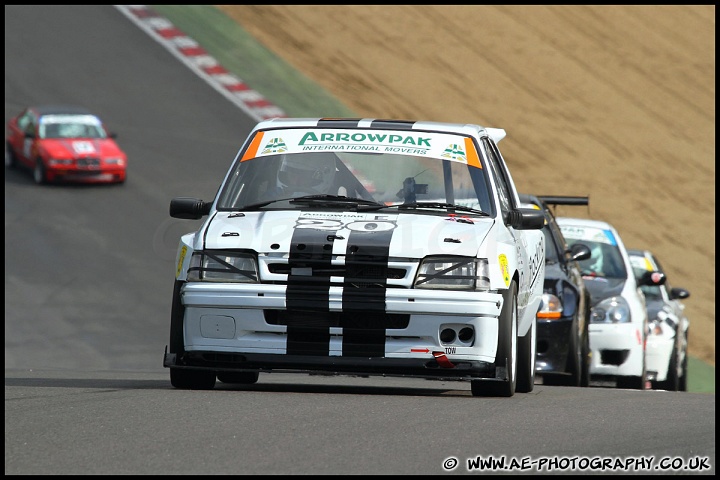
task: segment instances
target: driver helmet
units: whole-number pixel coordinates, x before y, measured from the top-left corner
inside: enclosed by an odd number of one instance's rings
[[[601,275],[603,274],[603,251],[600,243],[593,243],[591,247],[591,256],[589,257],[587,267],[594,273]]]
[[[282,154],[280,169],[278,175],[278,186],[288,191],[306,194],[319,194],[334,193],[329,191],[335,180],[336,166],[334,154],[330,153],[307,152],[307,153]]]

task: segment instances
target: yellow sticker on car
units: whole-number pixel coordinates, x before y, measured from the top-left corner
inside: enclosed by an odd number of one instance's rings
[[[176,278],[178,278],[179,277],[182,270],[182,265],[183,265],[187,250],[187,246],[183,246],[179,254],[178,263],[176,274]]]
[[[509,286],[510,280],[508,262],[507,258],[505,254],[501,254],[498,258],[503,278],[504,282],[505,282],[506,286]]]

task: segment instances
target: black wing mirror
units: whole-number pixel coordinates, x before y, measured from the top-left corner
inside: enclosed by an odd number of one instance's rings
[[[638,279],[638,286],[659,286],[665,284],[666,280],[666,277],[664,273],[657,271],[645,271]]]
[[[675,300],[676,299],[685,299],[689,297],[690,296],[690,292],[683,288],[675,287],[670,290],[669,294],[671,299]]]
[[[591,252],[590,248],[586,245],[581,243],[576,243],[571,246],[566,252],[570,255],[570,261],[579,261],[589,259],[591,256]]]
[[[514,228],[519,230],[542,229],[545,223],[545,216],[544,211],[533,208],[518,208],[509,212],[508,211],[506,223]]]
[[[171,200],[169,212],[171,217],[183,219],[199,219],[206,215],[208,215],[212,206],[212,202],[205,202],[202,200],[190,197],[178,197]]]

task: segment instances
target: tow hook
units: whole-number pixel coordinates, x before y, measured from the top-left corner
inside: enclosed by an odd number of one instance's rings
[[[455,368],[455,366],[446,356],[444,352],[434,351],[436,352],[432,352],[432,354],[436,360],[439,366],[443,368]]]

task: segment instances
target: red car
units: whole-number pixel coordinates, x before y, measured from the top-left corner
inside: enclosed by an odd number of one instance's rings
[[[95,115],[84,108],[73,106],[36,106],[27,108],[18,115],[8,121],[6,145],[6,166],[11,168],[22,166],[32,169],[35,182],[41,184],[61,181],[87,183],[123,183],[126,178],[127,156],[115,142],[116,134],[108,132],[100,119]]]

